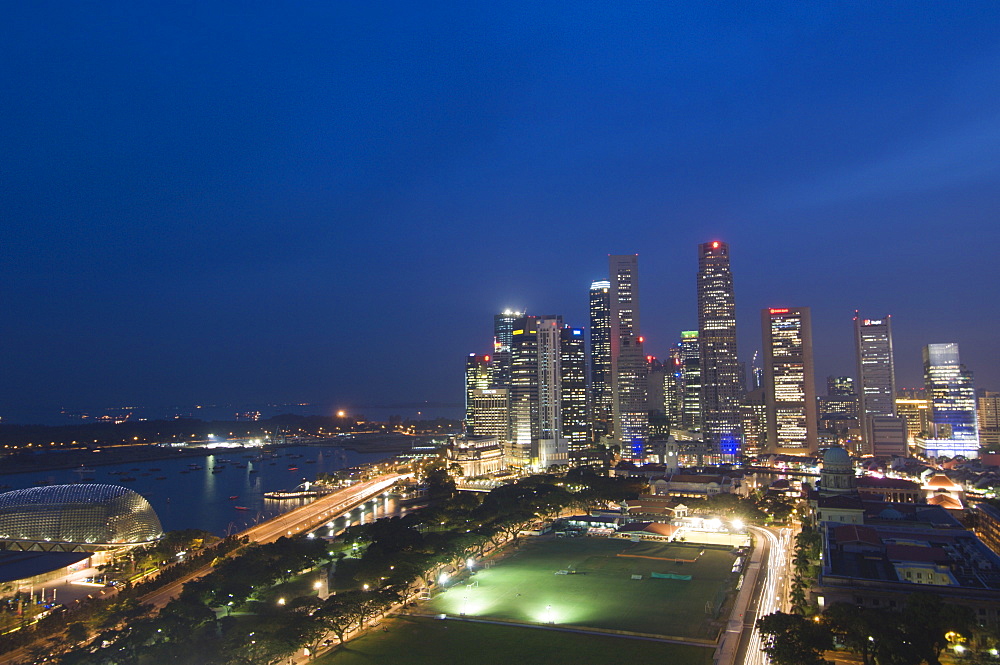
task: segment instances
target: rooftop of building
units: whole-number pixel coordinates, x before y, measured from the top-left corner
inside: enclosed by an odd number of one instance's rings
[[[860,489],[886,489],[909,490],[919,490],[921,486],[916,482],[900,478],[870,476],[868,475],[862,475],[855,478],[855,485]]]
[[[860,527],[826,524],[826,552],[823,575],[893,582],[907,582],[897,575],[895,564],[931,564],[947,568],[959,587],[1000,591],[1000,558],[988,548],[972,533],[963,529],[942,529],[931,526],[920,526],[867,523]],[[865,546],[860,550],[855,547],[859,543]]]

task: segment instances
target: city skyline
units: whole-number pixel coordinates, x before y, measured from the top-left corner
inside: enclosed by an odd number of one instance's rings
[[[894,7],[786,6],[738,10],[734,7],[473,7],[420,10],[399,3],[391,11],[322,7],[232,13],[214,5],[191,17],[176,8],[93,9],[16,6],[2,29],[8,96],[3,103],[5,258],[0,264],[5,385],[0,394],[2,422],[20,422],[27,409],[214,403],[462,402],[461,355],[489,352],[490,318],[507,307],[538,314],[557,311],[573,326],[588,326],[587,285],[606,278],[606,255],[641,254],[645,351],[665,360],[680,331],[697,329],[692,247],[716,239],[732,247],[741,362],[762,349],[755,322],[763,307],[811,307],[816,376],[855,374],[851,313],[891,314],[897,387],[923,385],[921,351],[928,344],[957,343],[979,389],[1000,389],[1000,369],[990,353],[1000,314],[978,295],[995,281],[988,250],[1000,241],[996,63],[1000,56],[995,3],[916,8],[901,22]]]

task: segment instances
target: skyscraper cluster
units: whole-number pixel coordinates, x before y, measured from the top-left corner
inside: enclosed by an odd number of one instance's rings
[[[857,376],[827,377],[827,395],[817,397],[813,353],[811,309],[807,307],[772,307],[761,310],[761,348],[753,352],[749,370],[738,357],[735,289],[728,243],[715,241],[699,244],[696,280],[697,330],[683,330],[662,361],[646,353],[641,321],[638,255],[609,255],[607,276],[589,284],[589,330],[564,323],[562,315],[533,315],[510,309],[494,316],[493,354],[469,354],[466,364],[466,435],[489,436],[502,441],[508,465],[528,469],[592,462],[612,455],[639,463],[653,460],[662,443],[672,438],[694,464],[732,463],[761,454],[813,456],[821,447],[838,443],[857,453],[883,457],[906,455],[910,446],[927,455],[974,455],[978,447],[976,400],[971,375],[958,360],[957,344],[930,344],[924,351],[926,401],[901,399],[896,388],[891,318],[853,318]],[[996,402],[980,397],[982,403],[997,411]]]

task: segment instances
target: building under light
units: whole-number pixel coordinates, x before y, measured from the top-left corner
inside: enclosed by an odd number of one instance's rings
[[[612,380],[610,336],[611,332],[610,311],[610,280],[593,281],[590,287],[589,296],[590,318],[590,396],[592,427],[591,439],[595,443],[599,443],[602,436],[606,436],[610,433],[612,420]]]
[[[730,256],[728,243],[713,241],[699,245],[699,268],[697,276],[698,330],[701,395],[701,416],[703,437],[710,456],[719,461],[732,462],[740,458],[742,437],[740,408],[745,390],[745,385],[737,355],[736,315],[733,279],[730,267]]]
[[[639,286],[638,279],[638,255],[609,255],[609,274],[610,336],[612,395],[612,436],[616,444],[620,446],[623,456],[632,459],[642,459],[648,432],[648,413],[646,380],[647,364],[643,346],[644,340],[640,333]]]
[[[764,309],[761,316],[764,341],[765,367],[765,396],[767,411],[767,452],[794,455],[816,455],[818,451],[817,427],[810,308],[797,308],[776,308]]]
[[[465,418],[466,430],[473,434],[472,425],[475,419],[474,408],[474,399],[475,391],[491,387],[491,356],[471,353],[467,356],[466,365]]]
[[[162,537],[162,529],[155,511],[144,497],[124,487],[102,484],[80,484],[76,485],[55,485],[17,490],[0,494],[0,549],[54,552],[97,552],[152,543]]]
[[[873,425],[871,421],[872,417],[896,417],[895,402],[896,393],[891,322],[891,316],[875,319],[862,318],[855,312],[854,320],[855,341],[858,377],[859,418],[862,432],[862,450],[864,454],[881,455],[875,448],[873,438]],[[883,428],[888,424],[883,418],[879,426]]]
[[[977,423],[976,400],[972,375],[960,361],[958,343],[928,344],[923,351],[925,387],[927,395],[931,401],[931,422],[932,438],[917,437],[916,446],[919,452],[926,457],[952,457],[960,455],[970,458],[977,458],[980,445]]]

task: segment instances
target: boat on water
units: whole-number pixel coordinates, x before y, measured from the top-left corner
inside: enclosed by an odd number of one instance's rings
[[[298,470],[298,467],[296,467],[292,466],[287,469],[289,471],[294,471]]]
[[[229,497],[230,500],[234,500],[238,498],[238,495],[234,495]]]
[[[245,511],[250,509],[248,507],[240,506],[234,506],[235,509]]]

